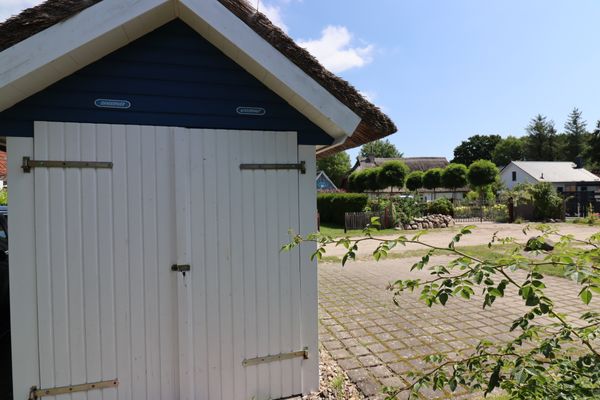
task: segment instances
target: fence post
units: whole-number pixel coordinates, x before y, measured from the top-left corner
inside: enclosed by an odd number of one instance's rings
[[[514,213],[514,201],[512,197],[511,196],[508,200],[508,204],[507,205],[508,211],[509,223],[514,223],[515,218]]]

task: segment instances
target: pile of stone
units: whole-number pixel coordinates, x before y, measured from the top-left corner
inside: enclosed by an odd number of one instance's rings
[[[415,219],[409,223],[405,224],[400,223],[398,229],[409,230],[420,230],[429,229],[444,228],[449,227],[455,225],[455,221],[451,216],[438,214],[432,214],[434,215],[429,215]]]

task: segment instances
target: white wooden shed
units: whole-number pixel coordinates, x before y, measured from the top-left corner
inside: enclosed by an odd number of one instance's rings
[[[391,121],[347,83],[325,70],[317,61],[242,0],[50,0],[0,24],[0,135],[6,138],[10,184],[9,215],[13,399],[39,398],[62,399],[279,399],[318,389],[317,304],[317,267],[308,260],[315,248],[307,244],[290,253],[280,253],[280,246],[289,240],[288,229],[305,234],[316,230],[315,158],[386,136],[397,130]]]

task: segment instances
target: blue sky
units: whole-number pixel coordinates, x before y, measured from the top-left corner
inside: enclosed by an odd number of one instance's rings
[[[600,118],[600,0],[373,0],[260,0],[259,8],[285,29],[289,35],[311,50],[325,65],[350,82],[384,110],[398,124],[399,132],[389,139],[407,156],[452,156],[452,150],[461,141],[474,134],[522,135],[529,119],[538,113],[546,114],[561,130],[567,115],[575,107],[579,107],[590,125]],[[5,17],[40,1],[22,0],[0,0],[0,19]]]

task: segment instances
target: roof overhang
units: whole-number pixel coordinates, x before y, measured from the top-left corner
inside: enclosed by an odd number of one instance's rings
[[[285,100],[334,139],[332,147],[339,146],[356,131],[361,121],[360,117],[216,0],[103,0],[68,19],[42,31],[0,52],[0,112],[69,75],[135,40],[175,18],[180,18],[210,42]]]

